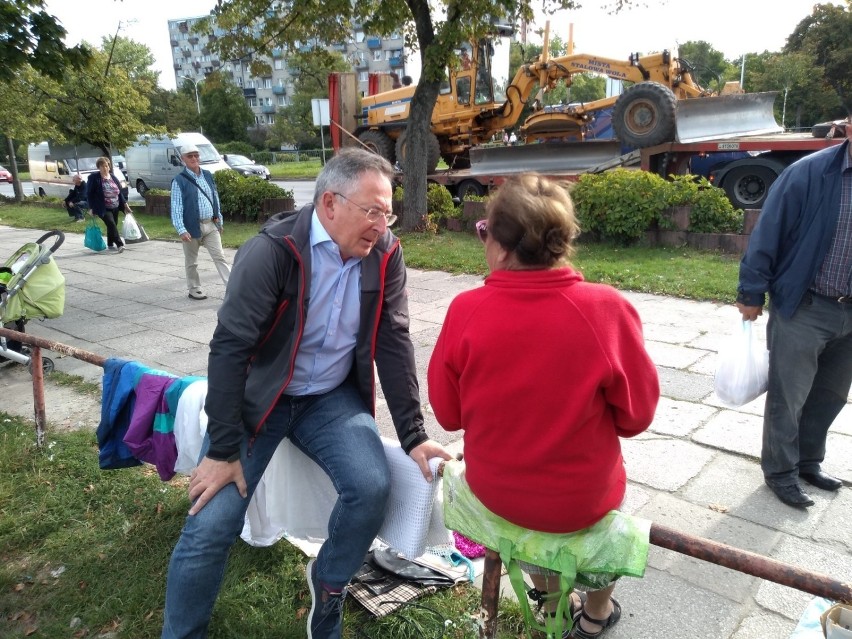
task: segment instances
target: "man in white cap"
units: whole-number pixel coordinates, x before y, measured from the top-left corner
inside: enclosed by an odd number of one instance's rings
[[[201,168],[199,148],[189,143],[181,148],[181,154],[185,167],[174,179],[171,186],[171,217],[173,225],[181,239],[185,258],[185,268],[189,299],[202,300],[207,297],[202,291],[200,278],[198,272],[198,253],[201,246],[205,247],[209,253],[223,282],[227,285],[230,273],[230,268],[226,261],[221,242],[222,216],[218,194],[212,174]]]

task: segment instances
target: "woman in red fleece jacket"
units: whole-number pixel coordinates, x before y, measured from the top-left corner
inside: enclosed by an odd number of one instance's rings
[[[470,488],[487,509],[519,526],[544,532],[565,533],[586,529],[623,502],[627,480],[618,437],[633,437],[649,427],[660,395],[657,372],[645,349],[640,318],[630,303],[612,287],[585,282],[569,262],[579,230],[568,191],[561,184],[532,173],[510,178],[488,202],[487,219],[476,224],[490,272],[483,287],[460,294],[451,303],[428,368],[429,401],[440,424],[448,431],[464,429],[465,476]],[[575,621],[572,638],[597,637],[620,618],[620,606],[611,596],[613,583],[601,590],[571,595]],[[558,590],[558,579],[547,571],[529,571],[538,590]]]

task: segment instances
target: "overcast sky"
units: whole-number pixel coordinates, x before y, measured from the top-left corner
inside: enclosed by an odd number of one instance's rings
[[[584,8],[551,16],[551,30],[567,41],[570,22],[574,24],[573,33],[575,51],[626,60],[631,52],[646,53],[674,48],[679,43],[694,40],[704,40],[723,53],[728,60],[739,58],[743,53],[780,50],[797,23],[810,14],[816,0],[633,0],[637,4],[649,4],[611,16],[599,7],[609,4],[608,0],[583,0]],[[99,46],[104,35],[111,38],[120,26],[120,34],[147,45],[155,57],[162,87],[173,89],[175,85],[167,20],[207,15],[215,4],[215,0],[91,0],[84,5],[70,0],[44,0],[48,12],[57,17],[68,31],[67,44],[75,44],[83,40]]]

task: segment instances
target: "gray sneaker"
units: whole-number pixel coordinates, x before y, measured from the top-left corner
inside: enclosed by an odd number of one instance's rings
[[[345,589],[340,593],[336,594],[326,591],[316,578],[315,559],[311,559],[306,566],[307,581],[312,599],[312,603],[307,622],[307,639],[340,639],[342,630],[343,604],[347,593]]]

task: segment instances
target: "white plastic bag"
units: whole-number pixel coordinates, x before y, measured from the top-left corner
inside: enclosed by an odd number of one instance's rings
[[[739,321],[736,329],[719,351],[715,376],[715,392],[723,404],[732,408],[740,407],[754,400],[767,390],[768,382],[768,351],[753,338],[753,321]]]
[[[128,243],[137,243],[148,239],[141,227],[136,221],[134,216],[129,212],[125,213],[122,230],[122,235]]]

